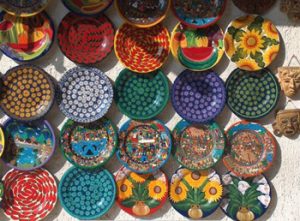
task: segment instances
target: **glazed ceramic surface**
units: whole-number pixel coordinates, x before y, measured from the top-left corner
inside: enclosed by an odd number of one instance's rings
[[[260,174],[266,171],[271,166],[274,161],[276,157],[276,152],[277,146],[276,141],[272,134],[268,130],[262,126],[256,123],[251,122],[241,121],[231,126],[226,132],[228,144],[228,148],[226,152],[226,156],[223,158],[223,162],[227,169],[232,172],[238,176],[245,177],[252,177]]]
[[[47,170],[43,169],[39,169],[32,171],[21,171],[13,169],[6,173],[2,179],[4,186],[5,191],[3,200],[2,204],[2,208],[5,214],[9,219],[14,220],[23,220],[38,221],[44,219],[54,208],[56,204],[57,200],[57,187],[56,182],[54,178]]]
[[[232,21],[227,28],[224,40],[225,40],[225,51],[229,59],[237,65],[240,69],[252,71],[260,70],[270,65],[276,57],[279,52],[280,46],[280,37],[278,32],[276,28],[271,21],[260,16],[256,15],[247,15],[238,18]]]
[[[94,15],[98,14],[102,12],[110,6],[113,1],[114,0],[62,0],[63,3],[69,10],[78,14],[85,15]]]
[[[269,10],[275,3],[277,1],[275,0],[238,0],[233,0],[234,5],[244,12],[248,14],[262,14]]]
[[[114,179],[112,175],[109,171],[105,169],[91,170],[84,170],[72,167],[66,171],[61,180],[59,186],[59,199],[62,206],[70,215],[76,218],[81,219],[96,219],[106,214],[113,205],[115,200],[116,194],[116,187]]]
[[[49,111],[52,106],[54,100],[55,92],[54,86],[50,77],[45,71],[40,68],[36,66],[30,65],[22,65],[13,68],[8,71],[2,78],[2,84],[3,84],[0,97],[0,106],[4,113],[10,117],[22,121],[30,121],[38,119],[42,117]]]
[[[36,59],[46,54],[49,50],[52,45],[54,38],[55,32],[53,23],[50,17],[44,12],[41,13],[32,17],[16,17],[5,12],[0,12],[0,48],[3,53],[16,61],[22,62],[29,61]]]
[[[61,100],[59,106],[61,111],[70,119],[74,121],[79,122],[85,123],[92,122],[101,118],[106,114],[111,105],[113,98],[113,89],[111,84],[107,76],[103,72],[96,68],[88,67],[76,67],[69,70],[62,78],[59,83],[61,92]]]
[[[2,128],[0,126],[0,158],[4,152],[4,149],[6,144],[5,140],[5,136]]]
[[[251,72],[239,69],[235,69],[230,75],[226,82],[227,96],[228,94],[227,104],[230,109],[238,116],[245,119],[259,119],[267,115],[274,109],[277,104],[280,97],[280,86],[275,75],[271,71],[267,69],[263,69],[259,71],[255,72]]]
[[[185,70],[177,77],[173,85],[172,92],[172,102],[173,106],[178,114],[184,119],[190,122],[195,123],[202,123],[207,122],[214,119],[223,109],[225,105],[226,97],[226,93],[224,83],[222,80],[214,71],[210,70],[203,72],[196,72],[188,70]]]
[[[174,57],[177,58],[182,65],[189,69],[196,70],[206,70],[211,68],[219,62],[222,57],[224,53],[223,32],[218,25],[214,25],[206,28],[192,28],[185,25],[179,22],[175,27],[172,33],[171,40],[171,51]]]
[[[119,133],[120,143],[120,147],[117,152],[117,156],[120,162],[126,167],[132,171],[139,173],[150,173],[156,171],[166,163],[169,157],[171,150],[172,142],[170,133],[167,127],[163,123],[158,120],[148,121],[142,121],[144,122],[130,120],[121,126]]]
[[[99,15],[95,17],[91,17],[81,16],[74,13],[68,13],[63,19],[60,24],[58,30],[58,41],[61,51],[71,60],[77,63],[84,64],[91,64],[102,61],[108,54],[112,51],[114,43],[114,28],[112,22],[104,15]]]
[[[142,73],[147,73],[152,72],[158,69],[162,66],[166,59],[169,53],[170,49],[169,45],[170,43],[168,30],[161,24],[156,25],[150,28],[140,28],[124,23],[118,30],[115,37],[115,51],[116,55],[122,64],[127,68],[135,72]]]
[[[123,167],[115,173],[115,178],[118,188],[118,192],[116,201],[120,208],[131,215],[139,217],[142,217],[156,213],[164,204],[168,197],[168,180],[166,175],[162,171],[158,171],[154,173],[146,174],[139,174],[135,173],[124,167]]]
[[[121,112],[128,116],[129,118],[141,120],[150,119],[158,115],[165,107],[168,101],[169,97],[169,89],[168,80],[164,73],[160,70],[156,71],[153,73],[145,75],[138,74],[131,71],[125,68],[119,75],[115,82],[115,94],[116,92],[115,100]]]

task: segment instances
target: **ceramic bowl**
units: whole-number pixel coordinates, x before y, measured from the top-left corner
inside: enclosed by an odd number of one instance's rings
[[[114,0],[87,0],[89,1],[83,0],[62,0],[63,4],[71,11],[78,14],[88,16],[92,16],[97,15],[109,8],[113,1]]]

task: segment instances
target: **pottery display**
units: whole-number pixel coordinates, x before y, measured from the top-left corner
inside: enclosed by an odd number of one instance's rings
[[[300,132],[300,109],[288,109],[284,110],[281,110],[277,112],[275,121],[274,122],[272,125],[274,132],[275,135],[277,136],[281,136],[283,135],[287,137],[292,137],[299,134]]]
[[[276,0],[237,0],[233,0],[234,5],[244,12],[248,14],[262,14],[268,11],[276,2]]]
[[[289,97],[293,97],[297,93],[300,88],[300,67],[279,67],[278,70],[279,80],[281,88],[286,96]]]
[[[91,16],[99,14],[105,10],[112,4],[113,0],[62,0],[62,3],[71,11],[78,14],[83,15],[87,15]]]

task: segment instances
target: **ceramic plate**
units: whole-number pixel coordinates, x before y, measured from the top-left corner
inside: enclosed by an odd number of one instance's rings
[[[178,23],[173,30],[171,38],[171,51],[174,57],[184,66],[189,69],[196,70],[206,70],[211,68],[219,62],[222,57],[224,53],[223,32],[220,27],[216,24],[207,28],[192,28],[185,25],[181,23]]]
[[[10,117],[20,121],[30,121],[38,119],[42,117],[49,111],[53,104],[55,95],[55,91],[54,86],[50,77],[45,71],[38,67],[29,64],[15,67],[9,70],[2,78],[3,85],[0,97],[0,106],[4,113]]]
[[[228,144],[227,155],[223,158],[223,162],[228,170],[232,172],[238,176],[245,177],[252,177],[260,174],[266,171],[271,166],[275,159],[276,155],[276,150],[277,146],[276,141],[272,134],[268,130],[262,126],[256,123],[242,121],[234,124],[228,129],[226,133],[227,137]]]
[[[171,179],[169,195],[171,204],[175,210],[185,217],[197,220],[208,216],[215,212],[215,211],[219,206],[222,197],[223,189],[221,182],[220,177],[213,169],[198,171],[193,171],[183,168],[179,168],[173,175]]]
[[[210,70],[203,72],[196,72],[188,70],[185,70],[177,77],[173,85],[172,92],[172,103],[175,110],[182,118],[190,122],[195,123],[201,123],[208,122],[213,119],[220,114],[223,109],[225,105],[226,97],[226,92],[223,80],[217,75],[214,71]]]
[[[224,192],[227,192],[224,196],[220,207],[227,216],[234,220],[255,220],[262,216],[265,213],[269,206],[271,201],[271,189],[269,183],[264,175],[260,175],[256,177],[249,179],[243,179],[238,177],[231,173],[229,173],[222,176],[222,179],[224,187]]]
[[[4,186],[2,182],[0,180],[0,203],[1,203],[3,198],[4,192]]]
[[[123,167],[117,171],[115,175],[115,179],[118,187],[118,192],[116,201],[120,208],[131,215],[139,217],[143,217],[149,215],[151,215],[159,211],[166,201],[168,197],[168,181],[167,177],[164,172],[158,171],[154,173],[146,174],[138,174],[129,170]]]
[[[102,12],[108,8],[111,4],[114,1],[112,0],[62,0],[63,3],[69,10],[78,14],[85,15],[96,15]]]
[[[168,44],[170,43],[168,30],[161,24],[156,25],[150,28],[140,28],[124,23],[118,30],[115,37],[115,51],[116,55],[120,61],[127,68],[135,72],[142,73],[148,73],[156,70],[160,68],[163,64],[168,56],[170,48]]]
[[[59,106],[61,111],[70,119],[77,122],[86,123],[92,122],[97,120],[101,118],[106,114],[112,103],[113,97],[113,89],[109,79],[103,72],[96,68],[88,67],[77,67],[69,70],[62,78],[59,83],[61,92],[61,100]]]
[[[4,149],[6,144],[5,140],[5,136],[2,128],[0,126],[0,158],[4,152]]]
[[[265,116],[271,112],[275,107],[280,97],[280,86],[277,80],[276,76],[267,69],[263,69],[259,71],[255,72],[251,72],[239,69],[235,69],[230,75],[226,82],[227,96],[228,94],[227,104],[230,109],[238,116],[245,119],[259,119]]]
[[[109,171],[105,169],[93,170],[84,170],[74,167],[72,167],[66,171],[61,180],[59,184],[59,199],[62,206],[70,215],[78,219],[84,219],[82,220],[91,219],[89,220],[96,219],[106,214],[113,205],[115,200],[116,194],[116,187],[114,179],[112,175]]]
[[[123,124],[119,132],[120,143],[120,147],[117,152],[117,156],[119,160],[124,166],[132,171],[139,173],[150,173],[156,171],[166,163],[169,157],[171,150],[172,142],[170,133],[167,127],[159,120],[147,121],[141,122],[137,121],[130,120]]]
[[[55,31],[53,23],[50,17],[44,12],[39,14],[32,17],[16,17],[5,12],[1,12],[0,15],[0,31],[1,41],[0,48],[3,53],[14,60],[20,62],[31,61],[37,59],[41,57],[47,53],[51,47],[55,36]]]
[[[103,118],[95,122],[86,124],[81,123],[77,123],[69,119],[64,125],[61,131],[60,142],[60,146],[63,153],[67,160],[76,166],[85,169],[90,169],[98,167],[104,165],[113,155],[117,146],[118,142],[118,136],[116,128],[111,121],[105,118]]]
[[[280,46],[280,37],[278,32],[276,28],[271,21],[260,16],[254,15],[245,15],[247,16],[240,17],[232,21],[227,28],[224,40],[225,40],[225,51],[228,57],[231,61],[236,63],[239,68],[244,70],[253,71],[260,70],[270,65],[276,57],[279,52]]]
[[[275,4],[276,0],[242,0],[244,1],[238,0],[233,0],[233,2],[237,8],[238,7],[241,10],[248,14],[262,14],[269,10],[274,4]]]
[[[223,154],[225,145],[225,139],[222,131],[216,122],[212,122],[204,124],[197,125],[191,124],[184,120],[181,120],[175,127],[172,134],[174,146],[173,147],[173,154],[176,160],[183,166],[192,170],[200,170],[207,169],[215,165],[221,158]]]
[[[129,118],[141,120],[150,119],[158,115],[165,107],[168,101],[169,97],[169,89],[168,80],[164,73],[160,69],[154,73],[143,75],[133,72],[125,68],[119,75],[115,83],[115,91],[116,93],[115,100],[121,112],[128,116]]]
[[[104,15],[99,15],[95,17],[91,17],[81,16],[74,13],[68,13],[63,19],[60,24],[58,30],[58,43],[61,50],[68,58],[74,62],[81,64],[91,64],[96,63],[101,61],[112,51],[114,43],[114,28],[112,22]]]
[[[21,171],[13,169],[6,173],[2,179],[4,186],[5,191],[3,200],[2,204],[2,208],[5,214],[9,219],[14,220],[25,220],[38,221],[43,219],[52,212],[55,206],[57,201],[57,187],[56,182],[54,178],[47,170],[43,169],[39,169],[32,171]]]

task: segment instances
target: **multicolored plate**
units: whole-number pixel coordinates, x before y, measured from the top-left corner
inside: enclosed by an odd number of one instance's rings
[[[118,192],[116,201],[120,208],[131,215],[139,217],[142,217],[156,213],[164,204],[168,197],[168,180],[166,174],[159,170],[154,173],[146,174],[139,174],[135,173],[124,167],[123,167],[115,173],[115,178],[118,188]]]
[[[80,16],[74,13],[68,13],[63,19],[60,24],[58,30],[58,43],[61,50],[69,59],[77,63],[82,64],[93,64],[101,61],[112,51],[114,44],[114,28],[112,22],[104,15],[99,15],[95,17]]]
[[[84,170],[74,167],[72,167],[66,171],[61,180],[59,184],[59,199],[62,206],[70,215],[78,219],[82,219],[87,220],[87,219],[94,220],[106,214],[113,205],[115,200],[116,194],[116,187],[114,179],[112,175],[109,171],[105,169],[91,170]]]
[[[0,158],[3,154],[5,149],[6,144],[5,140],[5,136],[2,128],[0,126]]]
[[[113,97],[113,89],[109,79],[103,72],[96,68],[90,67],[75,67],[66,72],[66,73],[62,78],[59,83],[61,92],[61,98],[60,102],[59,107],[65,116],[74,121],[83,123],[87,123],[95,121],[101,118],[106,114],[112,103]]]
[[[66,159],[74,165],[83,169],[91,169],[99,167],[105,164],[114,154],[118,144],[118,135],[117,130],[115,126],[111,121],[105,118],[103,118],[95,122],[87,124],[79,123],[69,120],[65,123],[61,131],[60,138],[60,147]]]
[[[175,158],[181,165],[189,169],[194,170],[202,170],[210,168],[216,164],[221,158],[223,154],[225,145],[225,140],[224,135],[222,131],[216,122],[210,122],[206,124],[195,125],[191,124],[184,120],[181,120],[175,127],[172,134],[174,146],[172,151]]]
[[[10,117],[17,120],[22,121],[32,121],[38,119],[42,117],[49,111],[53,104],[55,95],[55,91],[53,83],[49,75],[42,69],[33,65],[28,64],[15,67],[9,70],[2,78],[3,87],[2,88],[0,98],[0,106],[4,113]]]
[[[122,165],[134,172],[146,174],[147,173],[151,173],[156,171],[166,163],[169,157],[171,150],[172,142],[170,133],[167,127],[159,120],[147,121],[140,122],[138,121],[129,120],[121,127],[119,133],[120,143],[120,147],[117,152],[117,156]]]
[[[270,65],[276,57],[279,52],[280,46],[280,37],[278,32],[276,28],[271,21],[260,16],[256,15],[247,15],[238,18],[232,21],[229,25],[226,31],[224,41],[225,39],[225,51],[229,59],[233,62],[241,69],[251,71],[255,71],[260,70]]]
[[[165,107],[168,101],[169,97],[169,86],[167,78],[161,70],[158,70],[152,73],[145,75],[138,74],[131,71],[125,68],[119,75],[115,82],[115,94],[116,92],[115,100],[121,112],[128,116],[129,118],[134,119],[143,120],[150,119],[158,115]]]
[[[112,0],[62,0],[63,3],[69,10],[78,14],[85,15],[96,15],[102,12],[108,8],[111,4],[114,1]]]
[[[204,123],[213,120],[216,116],[220,114],[223,109],[225,105],[226,97],[226,92],[223,80],[217,75],[214,71],[210,70],[203,72],[196,72],[188,70],[185,70],[177,77],[173,85],[172,92],[172,103],[174,108],[179,115],[184,119],[190,122],[195,123]]]
[[[7,172],[2,179],[4,186],[4,198],[2,204],[2,208],[5,214],[9,219],[14,220],[23,220],[38,221],[43,219],[49,215],[54,208],[56,204],[57,200],[57,185],[55,180],[53,176],[45,169],[41,168],[33,171],[21,171],[14,169]]]
[[[233,124],[226,132],[228,144],[228,148],[226,152],[226,156],[223,157],[223,162],[227,169],[232,172],[238,176],[243,177],[251,177],[259,175],[269,169],[276,157],[276,152],[277,146],[276,141],[272,134],[268,130],[262,126],[256,123],[250,122],[243,121]]]
[[[280,97],[280,86],[275,75],[271,71],[267,69],[263,69],[259,71],[249,73],[249,71],[239,69],[235,69],[230,75],[225,84],[228,98],[226,103],[233,113],[242,118],[251,120],[255,119],[259,119],[265,116],[271,112],[277,104]]]
[[[275,4],[276,0],[242,0],[244,1],[238,0],[233,0],[233,2],[237,8],[238,7],[241,10],[248,14],[262,14],[269,10],[274,4]]]
[[[223,188],[221,183],[220,176],[213,169],[198,171],[192,171],[185,168],[179,168],[172,177],[171,180],[169,195],[171,204],[175,210],[185,217],[197,220],[204,218],[212,214],[218,208],[222,198]]]
[[[170,50],[170,46],[169,45],[170,39],[168,31],[162,24],[159,24],[147,29],[143,28],[140,28],[124,23],[118,30],[115,37],[114,47],[116,55],[121,63],[127,68],[135,72],[142,73],[147,73],[152,72],[160,68],[163,64],[167,58]]]
[[[185,25],[181,23],[178,23],[173,30],[171,38],[171,51],[174,57],[184,66],[189,69],[196,70],[206,70],[211,68],[215,66],[221,59],[224,53],[223,32],[220,27],[216,24],[212,26],[205,28],[192,28]]]

